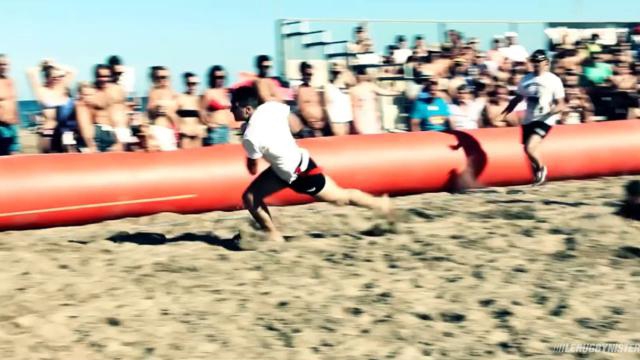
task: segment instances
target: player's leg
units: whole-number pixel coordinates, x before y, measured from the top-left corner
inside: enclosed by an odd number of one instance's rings
[[[271,168],[268,168],[259,175],[248,187],[243,194],[242,199],[245,207],[260,226],[267,234],[270,240],[283,241],[282,236],[275,226],[268,208],[264,200],[267,197],[287,187],[286,182],[279,178]]]
[[[391,201],[387,196],[377,197],[356,189],[345,189],[338,186],[328,175],[323,175],[325,179],[325,184],[321,191],[314,196],[319,200],[339,205],[350,205],[372,209],[380,212],[386,215],[390,215],[392,211],[392,206]]]

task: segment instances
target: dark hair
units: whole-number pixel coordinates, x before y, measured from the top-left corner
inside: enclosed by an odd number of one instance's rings
[[[122,62],[121,58],[116,55],[111,55],[107,60],[107,64],[111,67],[117,66],[118,65],[122,65]]]
[[[196,76],[193,72],[187,72],[183,73],[183,78],[185,82],[187,82],[189,78]]]
[[[361,65],[357,65],[353,67],[356,74],[357,75],[367,75],[367,70],[366,66]]]
[[[151,66],[150,69],[150,78],[153,80],[155,80],[155,76],[158,71],[162,70],[166,70],[168,69],[164,66]]]
[[[220,65],[214,65],[209,69],[208,76],[208,84],[210,88],[214,88],[216,83],[216,80],[215,73],[221,71],[225,71],[225,69]]]
[[[313,69],[313,66],[306,61],[302,61],[299,66],[299,70],[302,76],[303,74],[304,76],[304,71],[309,69]]]
[[[396,38],[396,42],[404,42],[406,41],[406,37],[403,35],[398,35]]]
[[[112,70],[111,67],[109,65],[103,64],[96,64],[94,70],[94,75],[97,79],[100,70],[108,70],[111,74]],[[52,66],[51,68],[53,68]]]
[[[260,102],[259,95],[255,87],[249,86],[243,86],[236,89],[232,92],[232,98],[231,103],[235,106],[242,108],[249,106],[256,108]]]
[[[421,35],[416,35],[415,38],[415,40],[424,40],[424,37]]]
[[[259,68],[263,62],[270,61],[271,59],[268,55],[264,55],[264,54],[256,57],[256,61],[255,66]]]
[[[41,70],[44,75],[45,79],[48,79],[51,75],[52,70],[53,72],[54,67],[53,65],[45,65],[41,67]]]

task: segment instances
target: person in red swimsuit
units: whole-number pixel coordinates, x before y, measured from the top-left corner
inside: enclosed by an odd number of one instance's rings
[[[209,88],[204,92],[201,102],[201,112],[203,115],[203,120],[207,127],[207,131],[204,140],[204,146],[229,143],[230,139],[230,129],[239,127],[236,123],[233,115],[230,110],[231,106],[229,93],[227,88],[225,88],[226,78],[226,73],[223,67],[218,64],[210,68],[208,78]]]

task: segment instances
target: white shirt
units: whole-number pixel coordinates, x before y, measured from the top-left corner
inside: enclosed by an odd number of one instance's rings
[[[514,44],[516,45],[511,45],[507,47],[501,48],[499,50],[504,56],[515,62],[526,62],[529,55],[527,51],[523,46],[519,44]]]
[[[124,71],[121,75],[117,83],[124,89],[127,94],[132,94],[135,90],[135,72],[134,68],[128,66],[124,66]]]
[[[543,121],[549,125],[555,125],[560,115],[551,113],[554,102],[565,97],[564,87],[560,78],[551,72],[546,72],[537,77],[534,73],[529,73],[523,78],[518,86],[517,92],[524,97],[527,104],[526,112],[523,124],[530,123],[534,121]]]
[[[327,99],[327,103],[326,108],[329,118],[332,123],[347,123],[353,120],[352,106],[351,99],[348,93],[344,93],[342,90],[332,83],[328,83],[325,88],[325,96]]]
[[[306,170],[309,158],[308,152],[297,145],[289,127],[289,117],[290,111],[289,106],[278,102],[270,101],[257,107],[251,117],[245,130],[242,143],[249,159],[256,159],[264,157],[278,176],[289,183],[293,182],[298,176],[294,173],[300,164],[301,170]]]
[[[479,120],[485,107],[484,101],[477,99],[467,103],[463,106],[455,104],[449,104],[450,118],[453,128],[459,130],[477,129]]]
[[[393,55],[392,54],[395,63],[398,64],[402,64],[406,63],[407,59],[411,56],[413,55],[413,51],[407,48],[403,48],[401,49],[394,50]]]

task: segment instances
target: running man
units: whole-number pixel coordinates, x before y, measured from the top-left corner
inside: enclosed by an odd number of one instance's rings
[[[240,87],[234,91],[232,99],[232,110],[237,121],[248,121],[243,134],[243,146],[247,154],[247,168],[252,175],[257,174],[257,160],[263,157],[271,166],[260,174],[249,186],[243,194],[243,204],[266,233],[268,240],[284,242],[280,232],[276,229],[264,199],[285,188],[289,188],[299,193],[312,196],[318,200],[340,205],[352,205],[374,209],[385,215],[390,216],[392,212],[392,204],[388,197],[375,197],[358,190],[341,188],[328,176],[324,174],[305,149],[298,147],[291,133],[290,123],[296,120],[287,105],[274,101],[268,101],[260,105],[259,95],[254,87]]]
[[[560,118],[559,113],[564,117],[565,107],[565,93],[561,79],[549,71],[549,60],[544,50],[536,50],[529,58],[534,70],[523,78],[518,86],[517,95],[509,103],[502,113],[504,122],[509,114],[524,98],[528,104],[522,127],[522,141],[525,152],[531,163],[534,176],[533,186],[541,185],[546,181],[547,169],[542,161],[540,151],[540,144]]]

